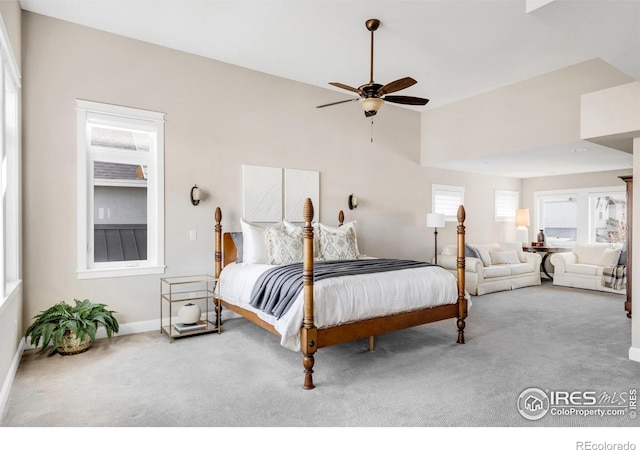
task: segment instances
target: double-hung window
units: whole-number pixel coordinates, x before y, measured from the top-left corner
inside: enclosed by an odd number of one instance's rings
[[[78,148],[78,278],[95,278],[164,273],[164,252],[163,197],[164,114],[143,110],[81,100],[77,100]]]

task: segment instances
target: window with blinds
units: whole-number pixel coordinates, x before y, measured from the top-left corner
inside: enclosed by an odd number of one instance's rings
[[[464,187],[458,186],[442,185],[432,184],[432,205],[433,213],[440,214],[445,214],[445,221],[457,221],[457,211],[459,206],[464,204]]]
[[[495,222],[515,222],[516,212],[519,206],[519,191],[501,190],[495,190],[495,199],[494,204],[495,208]]]

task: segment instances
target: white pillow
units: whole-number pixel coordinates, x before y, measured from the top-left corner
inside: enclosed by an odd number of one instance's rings
[[[518,255],[516,251],[506,251],[502,252],[490,252],[490,256],[492,264],[519,264],[520,262]]]
[[[343,260],[358,259],[356,244],[355,232],[352,226],[344,229],[338,228],[333,231],[326,229],[321,228],[320,237],[320,259],[325,260]]]
[[[299,263],[303,261],[303,231],[299,227],[290,233],[284,230],[280,230],[270,227],[266,231],[269,253],[269,264],[275,264],[277,265]]]
[[[248,264],[269,264],[269,251],[266,234],[268,228],[282,229],[282,225],[278,224],[270,227],[264,227],[248,221],[241,218],[241,228],[243,235],[243,263]]]
[[[342,226],[338,227],[334,227],[325,225],[326,224],[318,223],[321,237],[323,231],[333,233],[349,229],[353,230],[353,235],[355,250],[357,257],[361,256],[358,246],[356,227],[356,221],[352,221],[350,222],[345,222]]]
[[[477,245],[469,244],[477,250],[480,255],[480,258],[482,262],[484,267],[488,267],[491,266],[491,259],[489,250],[487,250],[486,246],[478,244]],[[496,251],[500,249],[496,249],[492,251]]]
[[[518,257],[520,263],[526,262],[526,258],[524,252],[522,248],[522,244],[517,242],[499,242],[500,251],[515,251]]]
[[[612,248],[610,249],[605,249],[602,256],[600,265],[604,267],[613,267],[617,266],[620,257],[621,249]]]

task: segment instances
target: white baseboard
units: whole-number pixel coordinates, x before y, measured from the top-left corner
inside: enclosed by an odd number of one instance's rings
[[[12,361],[11,365],[5,378],[2,388],[0,392],[0,417],[2,417],[3,412],[10,393],[10,392],[20,361],[25,349],[25,339],[21,339],[20,343]]]
[[[640,348],[636,347],[630,347],[629,352],[629,359],[633,361],[640,362]]]

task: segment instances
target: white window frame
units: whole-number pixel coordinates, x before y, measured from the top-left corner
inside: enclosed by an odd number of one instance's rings
[[[457,222],[457,210],[459,205],[464,205],[464,187],[458,186],[436,184],[432,184],[432,212],[438,214],[445,214],[445,221],[452,222]],[[443,201],[443,198],[448,198],[450,201]]]
[[[165,117],[163,113],[88,101],[77,99],[76,103],[77,115],[78,179],[78,248],[77,257],[78,261],[77,274],[78,279],[84,279],[159,274],[165,272],[164,255],[164,127]],[[93,199],[94,176],[93,165],[96,160],[120,163],[140,164],[141,159],[147,167],[147,259],[142,261],[128,261],[94,262]],[[88,138],[88,122],[97,123],[102,119],[108,123],[112,121],[125,123],[132,127],[155,132],[156,138],[148,152],[130,152],[91,149]]]
[[[516,215],[516,211],[519,207],[520,199],[520,191],[504,190],[499,190],[495,189],[494,212],[495,222],[511,222],[515,223]]]
[[[616,193],[626,192],[626,186],[610,186],[606,187],[598,187],[560,190],[546,191],[538,191],[534,192],[534,204],[535,230],[541,229],[541,212],[539,207],[541,198],[555,196],[577,196],[577,215],[576,222],[577,226],[576,241],[554,240],[548,236],[546,238],[547,243],[556,246],[572,246],[576,243],[583,243],[581,244],[594,243],[591,238],[592,224],[590,209],[590,198],[593,194],[617,192]]]
[[[20,75],[14,53],[11,47],[4,22],[0,16],[0,153],[0,252],[1,256],[0,263],[0,312],[9,299],[14,298],[22,281],[21,264],[21,203],[20,199],[21,173],[21,122],[20,115],[21,107],[20,96],[21,84]]]

